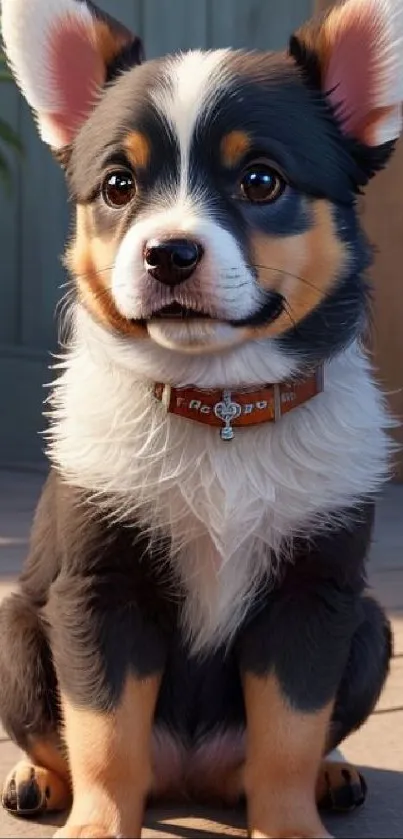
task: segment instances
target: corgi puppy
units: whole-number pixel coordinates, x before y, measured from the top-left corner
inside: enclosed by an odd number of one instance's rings
[[[70,301],[68,341],[52,389],[48,451],[51,467],[34,522],[31,547],[16,593],[3,603],[0,614],[0,715],[7,732],[28,755],[6,779],[2,801],[7,810],[24,817],[73,806],[59,837],[139,837],[147,799],[182,798],[235,804],[245,797],[251,837],[326,837],[320,810],[351,810],[365,801],[365,781],[354,768],[332,763],[326,756],[371,714],[386,678],[391,652],[391,631],[382,609],[367,593],[365,564],[371,537],[375,497],[390,471],[390,420],[361,341],[368,319],[371,251],[358,219],[357,196],[389,159],[402,128],[403,70],[403,6],[400,0],[348,0],[294,34],[286,52],[196,51],[145,62],[140,40],[88,0],[2,0],[3,37],[10,64],[44,139],[63,166],[77,219],[65,260],[75,286]]]

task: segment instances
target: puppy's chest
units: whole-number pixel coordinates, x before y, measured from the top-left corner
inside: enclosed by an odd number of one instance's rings
[[[169,458],[154,484],[155,490],[151,503],[141,513],[147,521],[151,515],[152,531],[168,534],[171,542],[170,564],[173,573],[185,590],[185,603],[182,614],[183,629],[195,650],[217,646],[232,637],[245,615],[261,581],[273,579],[279,567],[281,542],[290,525],[281,515],[278,505],[276,482],[273,475],[266,471],[253,448],[246,460],[235,444],[230,452],[218,437],[218,448],[214,443],[214,453],[205,444],[198,447],[196,439],[180,450],[175,458]]]
[[[389,423],[381,398],[373,382],[365,359],[355,346],[329,364],[325,373],[325,391],[275,424],[239,431],[232,442],[223,442],[216,430],[170,415],[154,399],[147,385],[134,382],[131,372],[100,366],[89,358],[82,364],[81,352],[71,357],[54,396],[54,416],[50,456],[69,482],[88,490],[111,510],[115,519],[137,523],[156,540],[168,536],[171,542],[170,565],[188,593],[182,622],[195,647],[215,646],[229,638],[235,631],[263,580],[273,580],[283,559],[283,548],[297,534],[310,532],[380,487],[388,474],[389,442],[385,430]]]

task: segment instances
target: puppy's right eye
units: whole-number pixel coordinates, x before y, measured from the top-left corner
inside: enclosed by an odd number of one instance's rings
[[[122,169],[113,171],[108,173],[104,180],[102,188],[102,195],[105,202],[108,206],[114,209],[121,209],[130,203],[136,194],[136,186],[134,178],[130,171]]]
[[[286,188],[286,182],[277,170],[265,162],[257,161],[245,170],[241,179],[240,190],[242,198],[253,204],[265,204],[272,203],[280,197]]]

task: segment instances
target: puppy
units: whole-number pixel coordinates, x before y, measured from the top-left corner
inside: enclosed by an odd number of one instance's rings
[[[69,340],[53,387],[48,450],[52,468],[36,513],[30,552],[15,595],[1,606],[0,711],[5,729],[27,755],[6,780],[2,804],[14,814],[29,815],[73,806],[61,837],[139,836],[147,797],[188,797],[234,804],[246,796],[250,836],[325,837],[319,808],[350,810],[364,801],[365,783],[356,770],[326,762],[325,756],[369,716],[383,687],[391,652],[391,632],[381,608],[366,593],[365,561],[370,541],[375,495],[388,476],[390,455],[389,418],[360,340],[367,324],[371,251],[358,221],[357,198],[372,176],[388,162],[400,132],[403,91],[403,8],[399,0],[349,0],[293,36],[287,53],[193,52],[143,63],[141,42],[88,0],[2,0],[3,32],[10,65],[35,115],[41,134],[63,165],[78,220],[66,254],[75,290],[71,299]]]

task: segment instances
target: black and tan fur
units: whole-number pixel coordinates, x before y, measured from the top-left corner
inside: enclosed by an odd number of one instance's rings
[[[74,325],[65,373],[57,387],[52,425],[51,468],[35,517],[30,549],[17,590],[0,608],[0,714],[5,730],[27,755],[4,783],[3,806],[20,816],[73,807],[61,837],[138,836],[147,799],[178,798],[236,804],[246,798],[251,836],[314,838],[326,835],[319,809],[348,811],[364,803],[366,783],[355,768],[331,763],[325,757],[366,720],[376,704],[388,672],[392,640],[387,618],[367,590],[366,563],[371,539],[376,492],[388,472],[387,418],[358,344],[369,314],[366,272],[372,253],[358,221],[357,196],[373,175],[387,163],[397,138],[396,102],[385,82],[394,71],[395,41],[384,56],[387,13],[398,28],[402,22],[393,0],[369,0],[376,14],[363,28],[372,63],[366,119],[355,119],[330,83],[337,75],[337,54],[360,33],[361,0],[356,0],[293,36],[287,54],[222,53],[182,59],[200,70],[200,102],[189,94],[189,110],[174,90],[187,90],[179,58],[144,62],[140,41],[84,0],[3,0],[4,34],[10,62],[46,139],[63,165],[78,217],[65,261],[75,281]],[[205,387],[245,387],[266,381],[261,370],[272,370],[273,381],[302,377],[317,364],[329,371],[328,391],[307,409],[301,407],[299,433],[272,439],[269,462],[263,432],[250,436],[250,450],[229,469],[210,429],[180,434],[182,419],[169,420],[153,401],[152,382]],[[223,473],[246,506],[261,478],[260,465],[274,483],[274,500],[262,490],[259,498],[272,532],[265,542],[256,516],[256,586],[247,578],[234,608],[235,628],[229,616],[209,634],[197,612],[197,591],[184,623],[192,579],[182,555],[202,521],[207,545],[203,580],[211,576],[211,600],[204,594],[206,622],[223,572],[231,575],[231,559],[218,544],[226,529],[212,526],[231,496],[221,496]],[[188,283],[158,275],[146,257],[152,243],[186,237],[198,247],[199,263]],[[374,451],[367,453],[365,427],[359,425],[355,386],[339,417],[330,389],[343,395],[343,354],[351,349],[362,378],[363,410],[373,417]],[[183,462],[194,454],[202,502],[183,524],[181,486]],[[73,45],[97,90],[93,99],[78,90],[68,47]],[[254,177],[274,182],[273,200],[251,200]],[[130,190],[121,206],[109,198],[117,175]],[[351,445],[344,484],[334,454]],[[79,402],[73,403],[71,379],[82,377]],[[167,443],[178,453],[164,473]],[[43,56],[43,90],[33,72]],[[28,22],[35,28],[32,48],[25,38]],[[163,508],[163,481],[173,494]],[[159,457],[161,468],[155,491],[153,470]],[[336,475],[327,485],[326,462]],[[236,513],[242,538],[242,503]],[[135,434],[145,441],[132,449]],[[140,471],[149,456],[149,472]]]

